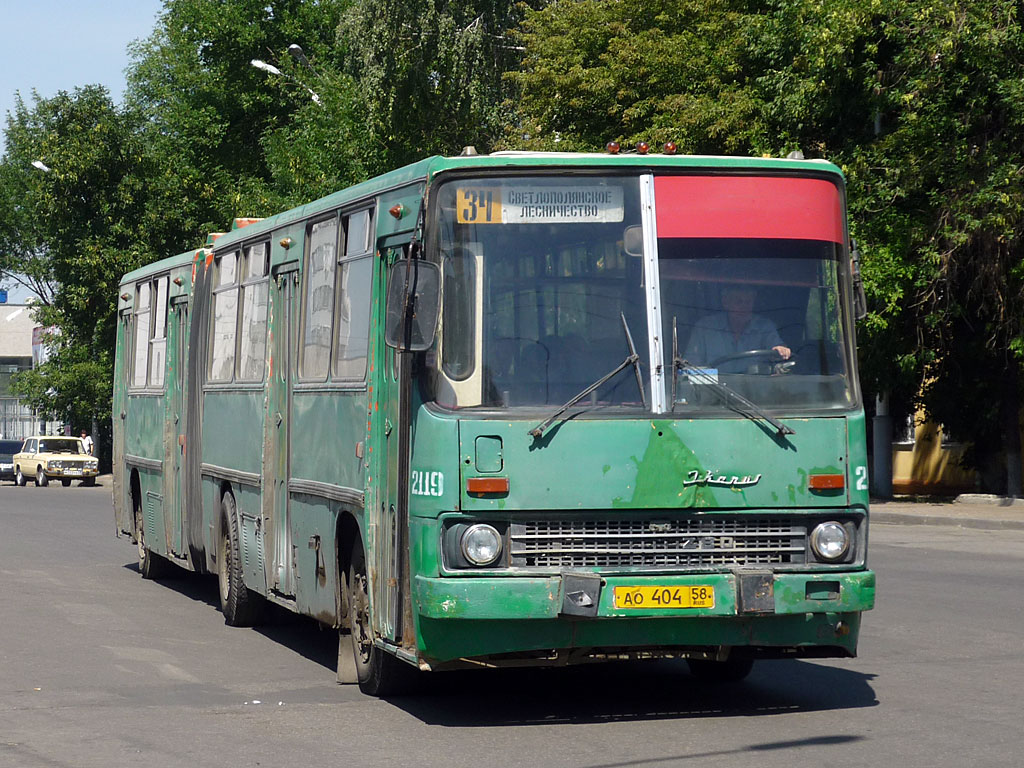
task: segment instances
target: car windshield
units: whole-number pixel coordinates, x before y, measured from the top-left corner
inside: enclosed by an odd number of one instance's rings
[[[80,440],[76,439],[63,438],[53,438],[40,441],[40,452],[61,453],[83,453]]]
[[[439,189],[437,250],[444,278],[437,402],[449,407],[486,406],[549,406],[562,404],[617,367],[630,354],[623,321],[632,330],[648,390],[649,358],[642,258],[628,255],[624,247],[631,229],[639,233],[640,215],[636,177],[575,176],[571,177],[509,177],[452,181]],[[614,376],[586,398],[583,405],[638,409],[645,407],[634,374]]]

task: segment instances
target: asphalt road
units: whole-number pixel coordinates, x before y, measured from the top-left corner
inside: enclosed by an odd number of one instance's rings
[[[0,766],[22,768],[65,766],[293,766],[302,765],[492,767],[564,766],[571,768],[869,766],[1014,766],[1024,765],[1022,724],[1024,532],[876,524],[872,530],[871,564],[879,574],[879,606],[865,617],[858,660],[761,662],[745,683],[721,687],[697,684],[677,662],[437,675],[422,695],[390,701],[375,700],[334,682],[336,636],[281,611],[259,630],[226,628],[217,609],[215,580],[188,575],[161,583],[141,581],[130,541],[115,538],[109,488],[18,488],[0,485]]]

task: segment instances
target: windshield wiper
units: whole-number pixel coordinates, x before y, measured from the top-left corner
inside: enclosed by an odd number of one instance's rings
[[[749,418],[766,422],[775,428],[779,437],[795,434],[794,430],[778,421],[757,405],[741,395],[733,389],[702,369],[697,367],[678,354],[676,319],[673,316],[673,367],[672,408],[674,412],[676,401],[675,391],[678,372],[684,369],[691,379],[709,389],[721,398],[727,407],[731,407]],[[733,401],[741,406],[737,408]]]
[[[527,433],[535,438],[540,438],[551,424],[568,409],[610,380],[627,367],[633,365],[643,407],[646,409],[646,401],[639,359],[624,313],[620,314],[630,354],[618,366],[569,400],[547,419],[532,429]]]

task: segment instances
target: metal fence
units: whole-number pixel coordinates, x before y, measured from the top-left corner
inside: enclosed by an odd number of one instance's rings
[[[13,397],[0,397],[0,439],[23,439],[31,435],[40,434],[58,434],[62,429],[62,424],[58,422],[47,422],[40,420],[32,410]]]

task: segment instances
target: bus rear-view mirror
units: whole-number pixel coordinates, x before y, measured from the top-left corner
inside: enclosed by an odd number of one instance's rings
[[[397,262],[389,275],[385,323],[385,343],[392,348],[417,352],[430,348],[433,343],[438,319],[440,292],[440,271],[438,265],[414,258],[407,267],[405,260]],[[407,284],[411,302],[410,313],[406,315],[406,290]]]

